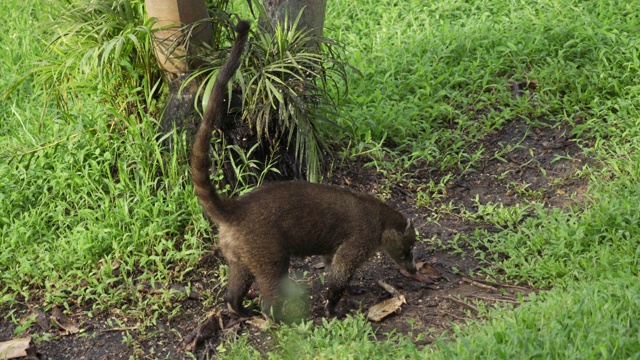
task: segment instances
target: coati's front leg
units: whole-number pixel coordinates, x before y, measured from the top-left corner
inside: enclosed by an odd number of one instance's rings
[[[360,265],[370,257],[371,251],[362,251],[362,248],[357,246],[358,244],[351,245],[350,241],[345,241],[336,252],[331,262],[331,267],[327,279],[328,290],[327,293],[327,300],[324,310],[325,317],[331,317],[336,315],[335,309],[338,303],[349,284],[355,272]],[[354,252],[354,247],[358,250]]]
[[[244,298],[254,281],[254,277],[246,266],[242,263],[238,261],[228,261],[228,292],[226,297],[226,301],[235,315],[243,317],[251,314],[243,305]]]

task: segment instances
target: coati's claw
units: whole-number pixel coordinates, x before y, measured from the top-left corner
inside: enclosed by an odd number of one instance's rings
[[[328,320],[334,318],[342,319],[343,318],[346,316],[345,313],[340,312],[335,310],[335,308],[333,309],[329,309],[328,305],[325,305],[324,310],[324,317],[328,319]]]
[[[328,305],[329,304],[325,304],[324,309],[324,316],[325,318],[329,318],[333,317],[335,313],[335,309],[331,309]]]

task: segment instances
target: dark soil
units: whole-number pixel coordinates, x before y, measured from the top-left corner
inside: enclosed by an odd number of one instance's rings
[[[576,175],[586,161],[566,126],[536,127],[515,119],[501,130],[489,134],[479,146],[483,146],[485,158],[474,170],[455,175],[448,188],[437,196],[438,204],[451,204],[453,209],[475,210],[475,197],[481,203],[501,203],[508,205],[530,201],[541,202],[551,207],[566,208],[580,203],[586,192],[586,180]],[[398,312],[373,325],[380,337],[392,330],[402,334],[425,334],[419,345],[425,345],[457,323],[462,323],[476,314],[472,307],[455,300],[462,299],[471,304],[478,301],[493,305],[500,303],[518,303],[514,292],[527,293],[535,290],[524,284],[485,285],[496,280],[477,277],[489,264],[479,262],[472,257],[470,247],[462,247],[468,254],[457,253],[427,242],[420,242],[415,250],[416,262],[424,262],[442,276],[436,284],[430,285],[403,277],[386,255],[378,254],[367,262],[355,275],[351,285],[364,291],[345,294],[337,310],[348,313],[365,312],[373,305],[392,296],[376,282],[383,279],[406,297],[406,302]],[[155,326],[140,328],[129,322],[116,309],[96,314],[90,319],[82,309],[73,309],[66,313],[67,320],[79,327],[80,333],[66,336],[64,327],[56,326],[46,330],[34,323],[21,336],[33,335],[48,339],[35,345],[41,359],[127,359],[132,356],[142,359],[168,358],[173,359],[189,358],[182,348],[181,341],[204,321],[211,312],[218,312],[225,329],[219,331],[196,347],[195,354],[198,358],[214,358],[216,348],[225,337],[239,333],[250,333],[250,342],[261,351],[269,351],[269,335],[250,322],[231,320],[222,304],[206,305],[200,300],[184,296],[177,317],[157,319]],[[385,194],[389,202],[413,218],[422,239],[438,238],[445,245],[457,234],[470,235],[480,228],[493,232],[500,231],[490,225],[468,220],[452,211],[444,213],[433,213],[438,209],[416,207],[415,190],[431,180],[438,181],[447,174],[433,172],[423,168],[397,169],[409,175],[392,184],[361,161],[347,162],[335,172],[331,182],[368,193]],[[325,270],[318,266],[321,258],[294,259],[291,272],[304,273],[311,293],[310,317],[317,326],[322,326],[321,276]],[[192,288],[201,293],[215,289],[215,279],[204,275],[217,268],[218,257],[212,256],[201,264],[202,273],[191,281]],[[5,309],[0,326],[0,342],[18,337],[14,332],[17,326],[7,315]],[[25,308],[14,312],[14,318],[25,317],[31,313]],[[115,325],[113,319],[121,322]]]

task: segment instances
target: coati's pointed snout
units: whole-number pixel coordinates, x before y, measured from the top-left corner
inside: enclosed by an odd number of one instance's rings
[[[412,250],[403,260],[402,262],[398,264],[400,268],[401,272],[404,271],[410,274],[414,274],[418,271],[417,270]]]
[[[401,270],[405,271],[411,274],[415,274],[417,271],[413,251],[413,247],[415,243],[417,235],[412,219],[408,217],[403,239],[403,244],[405,249],[405,253],[402,257],[402,261],[398,264]]]
[[[400,232],[389,231],[384,234],[382,248],[397,265],[402,273],[408,277],[417,272],[413,254],[413,248],[416,241],[416,232],[411,219],[407,219],[404,231]]]

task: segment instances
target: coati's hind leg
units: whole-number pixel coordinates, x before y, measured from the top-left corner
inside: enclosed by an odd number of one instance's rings
[[[362,251],[361,247],[355,247],[360,251],[355,251],[351,243],[347,240],[338,249],[333,257],[330,270],[327,279],[328,290],[327,295],[327,302],[324,310],[325,316],[330,317],[336,315],[335,308],[344,292],[347,288],[355,272],[360,265],[370,257],[370,251]]]
[[[238,261],[228,261],[228,292],[226,300],[234,313],[239,316],[249,316],[250,312],[243,305],[243,300],[254,281],[254,277],[247,267],[242,263]]]
[[[282,305],[282,299],[280,298],[281,286],[288,276],[289,258],[283,258],[273,261],[268,261],[262,262],[258,268],[254,270],[260,290],[262,305],[262,309],[265,314],[272,316],[275,321],[279,322],[283,320]]]

